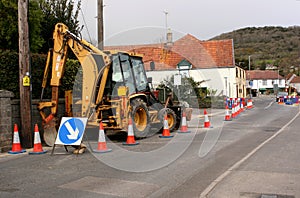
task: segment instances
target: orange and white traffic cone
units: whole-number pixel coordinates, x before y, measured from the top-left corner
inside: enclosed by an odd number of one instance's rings
[[[241,112],[245,111],[244,110],[244,98],[241,98]]]
[[[247,109],[252,109],[253,108],[253,104],[252,99],[248,99],[247,105]]]
[[[95,150],[93,150],[93,152],[98,153],[104,153],[112,151],[112,149],[108,149],[107,147],[106,140],[105,136],[104,129],[102,121],[100,121],[99,128],[98,144],[97,149]]]
[[[140,142],[136,142],[134,136],[132,121],[131,117],[130,119],[129,117],[128,124],[128,130],[127,141],[122,143],[124,144],[123,145],[133,146],[134,145],[138,145],[139,143]]]
[[[47,150],[43,150],[40,137],[38,126],[39,125],[35,124],[34,131],[34,146],[33,151],[29,152],[29,154],[43,154],[47,152]]]
[[[8,153],[13,154],[17,154],[26,152],[26,150],[22,149],[20,142],[19,134],[18,129],[18,128],[17,124],[14,124],[13,140],[12,149],[11,151],[8,151]]]
[[[180,131],[177,132],[180,133],[189,133],[192,132],[188,130],[188,128],[186,118],[186,114],[184,110],[182,114],[181,127]]]
[[[232,110],[231,117],[234,118],[236,117],[236,106],[234,102],[233,102],[232,106]]]
[[[240,98],[237,98],[237,114],[238,116],[241,112],[241,108],[239,107],[241,107]]]
[[[232,121],[231,116],[229,112],[229,110],[228,105],[226,105],[225,114],[225,119],[223,120],[228,121]]]
[[[206,109],[204,109],[204,128],[212,128],[212,127],[209,120]]]
[[[174,136],[170,134],[169,125],[168,126],[168,121],[167,112],[164,117],[164,122],[163,124],[164,126],[162,135],[158,136],[161,138],[171,138]]]
[[[279,97],[278,100],[278,104],[284,104],[284,98],[283,97]],[[247,107],[248,109],[248,104]]]

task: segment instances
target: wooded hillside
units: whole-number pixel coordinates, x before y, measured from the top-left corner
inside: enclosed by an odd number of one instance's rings
[[[250,27],[237,30],[233,31],[234,32],[225,33],[211,39],[212,40],[229,39],[233,39],[234,43],[235,55],[235,59],[236,63],[245,69],[248,69],[249,55],[251,62],[251,69],[265,69],[267,65],[271,65],[278,66],[282,75],[287,74],[290,70],[291,67],[294,68],[294,72],[298,74],[298,72],[300,65],[300,26],[286,27],[270,27]]]

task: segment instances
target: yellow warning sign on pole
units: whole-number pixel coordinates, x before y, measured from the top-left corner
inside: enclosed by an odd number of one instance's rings
[[[23,86],[30,86],[30,77],[29,76],[25,76],[24,78],[23,76]]]

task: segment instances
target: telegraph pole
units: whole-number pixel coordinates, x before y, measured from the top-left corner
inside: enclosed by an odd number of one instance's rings
[[[103,15],[103,0],[98,0],[98,8],[97,19],[98,35],[98,48],[101,50],[103,50],[104,45],[103,43],[104,38],[103,33],[104,35],[103,30],[103,22],[104,24]]]
[[[28,15],[28,0],[18,0],[18,19],[19,41],[19,76],[20,98],[20,105],[21,127],[21,135],[22,143],[24,147],[28,148],[32,147],[32,141],[31,118],[31,91],[30,72],[29,39]]]

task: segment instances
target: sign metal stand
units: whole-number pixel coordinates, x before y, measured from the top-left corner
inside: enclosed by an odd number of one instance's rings
[[[57,134],[55,144],[54,142],[53,148],[51,154],[52,155],[54,154],[54,150],[56,145],[64,145],[66,151],[68,152],[67,146],[80,146],[84,134],[87,121],[87,118],[64,117],[62,117],[62,118],[61,123]]]

